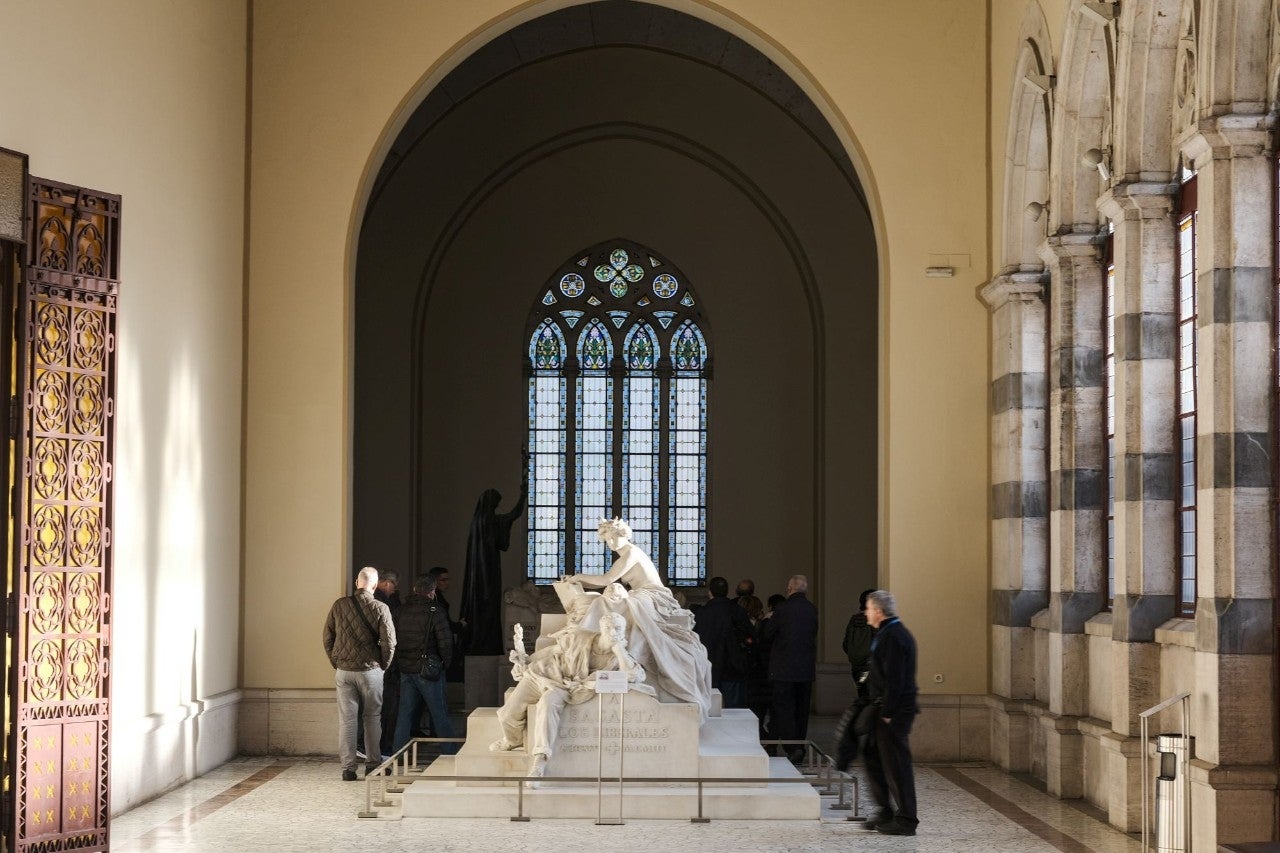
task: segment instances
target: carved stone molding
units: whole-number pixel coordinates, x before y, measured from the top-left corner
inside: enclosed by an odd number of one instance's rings
[[[979,297],[989,310],[995,311],[1011,302],[1027,302],[1038,299],[1043,299],[1045,290],[1043,280],[1045,275],[1041,272],[1015,272],[998,275],[979,289]]]

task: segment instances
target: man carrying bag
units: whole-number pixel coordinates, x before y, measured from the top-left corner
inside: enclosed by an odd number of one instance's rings
[[[343,781],[356,781],[356,736],[357,718],[362,717],[366,746],[375,752],[380,742],[382,693],[384,670],[391,664],[396,647],[396,634],[388,606],[374,599],[373,590],[378,580],[378,571],[372,567],[365,567],[358,573],[356,594],[338,599],[331,607],[323,632],[323,643],[326,654],[335,670],[335,682],[339,712],[339,753]],[[370,764],[381,764],[382,757],[370,755]]]
[[[400,640],[400,697],[393,751],[399,751],[409,740],[413,726],[425,703],[436,736],[450,738],[455,736],[448,712],[445,673],[453,654],[452,637],[447,612],[436,599],[436,581],[434,576],[428,575],[415,580],[412,593],[400,608],[395,617],[396,632]],[[454,754],[457,750],[457,744],[442,744],[442,754]]]

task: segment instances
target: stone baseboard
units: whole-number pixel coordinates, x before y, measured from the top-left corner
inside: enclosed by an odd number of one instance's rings
[[[181,704],[168,711],[149,715],[131,723],[115,718],[111,741],[111,810],[113,815],[120,814],[177,786],[190,781],[235,757],[239,751],[237,734],[242,690],[230,690],[210,697]]]
[[[239,748],[243,755],[335,755],[337,751],[337,708],[334,687],[321,688],[257,688],[244,690],[239,713]]]

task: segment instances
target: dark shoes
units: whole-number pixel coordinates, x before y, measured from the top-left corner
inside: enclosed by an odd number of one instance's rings
[[[891,820],[887,822],[877,824],[876,829],[880,834],[902,836],[914,836],[916,833],[916,828],[912,825],[904,824],[900,823],[895,820]]]
[[[892,822],[894,817],[893,813],[886,809],[881,809],[874,815],[866,820],[863,824],[863,828],[870,830],[876,830],[882,825],[886,825]]]
[[[342,770],[342,781],[357,781],[357,775],[355,770],[347,769]]]

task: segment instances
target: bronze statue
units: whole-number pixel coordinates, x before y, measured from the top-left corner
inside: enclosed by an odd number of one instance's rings
[[[472,655],[498,655],[504,652],[501,610],[503,590],[500,553],[508,549],[512,524],[523,514],[528,494],[527,478],[522,477],[520,497],[512,510],[504,515],[497,512],[502,496],[496,489],[487,489],[479,498],[471,524],[467,545],[465,587],[461,608],[461,616],[469,625],[469,639],[465,653]],[[528,469],[528,454],[526,450],[523,454],[525,473]]]

